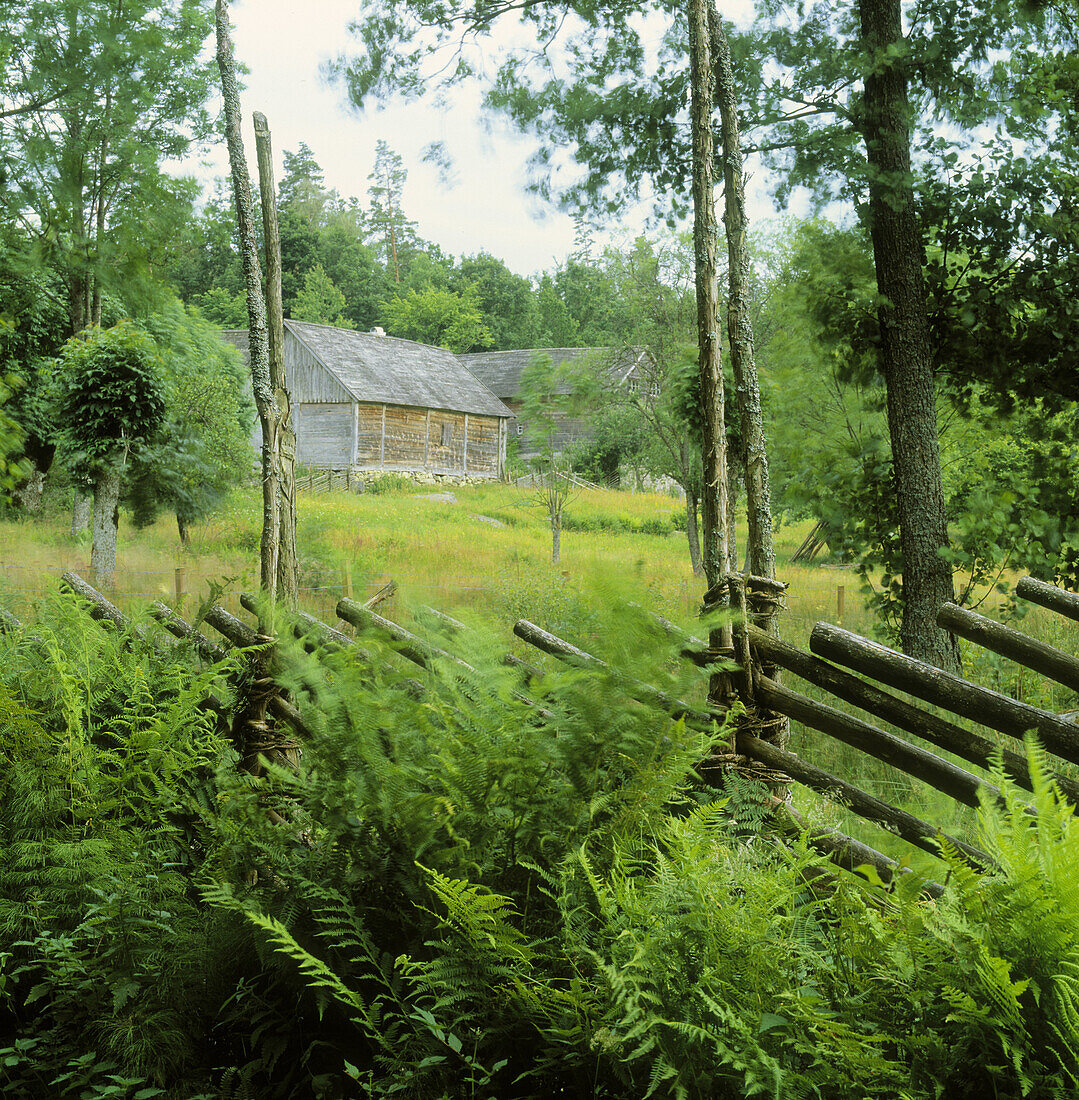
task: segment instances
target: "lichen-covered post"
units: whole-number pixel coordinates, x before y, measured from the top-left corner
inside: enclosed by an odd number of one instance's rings
[[[717,227],[715,209],[713,162],[713,62],[705,0],[690,0],[688,13],[691,74],[692,185],[694,214],[694,241],[699,361],[699,386],[702,422],[703,491],[701,501],[703,537],[702,561],[710,593],[715,591],[730,571],[726,518],[728,493],[724,386],[721,361],[716,260]],[[715,674],[710,685],[710,702],[721,707],[731,700],[730,680],[726,675]],[[733,656],[731,629],[728,625],[710,631],[710,645],[715,653]]]
[[[290,399],[284,361],[284,338],[280,238],[273,171],[271,138],[265,114],[253,112],[266,258],[266,299],[268,334],[268,370],[274,399],[272,407],[276,445],[274,458],[277,469],[275,485],[278,496],[278,514],[277,600],[294,610],[298,603],[298,559],[296,541],[296,509],[295,476],[296,439],[292,424]]]

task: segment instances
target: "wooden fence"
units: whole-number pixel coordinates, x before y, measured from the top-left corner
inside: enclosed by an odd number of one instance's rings
[[[735,678],[745,684],[747,715],[759,710],[783,715],[880,761],[969,807],[1000,792],[986,780],[928,749],[861,718],[804,695],[764,670],[781,669],[869,715],[983,769],[1000,753],[1006,774],[1021,788],[1033,789],[1025,755],[957,722],[961,718],[1020,742],[1032,730],[1047,751],[1061,762],[1053,774],[1060,792],[1079,806],[1079,783],[1067,765],[1079,765],[1079,727],[1072,717],[1033,707],[906,656],[833,624],[817,623],[806,653],[743,620],[735,626],[735,652],[750,652],[750,676]],[[769,784],[777,822],[789,831],[803,830],[803,821],[781,792],[795,780],[937,857],[941,841],[946,840],[976,868],[992,869],[988,854],[765,739],[752,721],[741,721],[734,733],[733,743],[700,764],[702,770],[754,772]],[[1079,690],[1079,658],[971,611],[946,603],[937,617],[942,626],[1073,690]],[[668,696],[652,686],[612,670],[598,658],[522,619],[514,625],[514,635],[533,647],[573,666],[611,671],[629,696],[707,731],[722,727],[726,713]],[[468,666],[459,658],[376,613],[374,607],[394,591],[389,584],[365,603],[342,597],[335,610],[339,618],[357,628],[381,630],[392,639],[400,656],[428,670],[440,661]],[[899,861],[831,828],[807,829],[809,843],[847,870],[871,865],[885,881],[907,870]],[[1079,596],[1028,577],[1016,586],[1019,596],[1079,623]],[[254,629],[217,607],[204,620],[233,646],[250,647],[258,640]],[[211,658],[224,654],[219,646],[194,630],[162,603],[151,612],[173,634],[194,639],[202,653]],[[70,572],[63,582],[87,601],[94,616],[123,626],[124,613]],[[301,611],[297,627],[336,648],[357,645],[353,637]],[[685,658],[709,668],[717,657],[704,642],[659,619],[658,623],[677,636]],[[303,737],[308,730],[299,711],[277,696],[270,712]],[[520,669],[522,694],[539,669],[509,654],[505,660]],[[450,636],[466,627],[436,610],[425,609],[442,623]],[[895,690],[913,696],[936,711],[894,695]],[[929,894],[939,894],[943,887],[931,881],[924,885]],[[0,628],[17,624],[5,611]],[[240,598],[249,611],[256,605],[250,597]]]

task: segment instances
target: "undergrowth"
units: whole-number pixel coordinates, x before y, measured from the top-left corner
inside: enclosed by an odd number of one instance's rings
[[[0,639],[0,845],[0,1092],[6,1097],[400,1097],[819,1098],[1046,1097],[1075,1094],[1079,1053],[1079,822],[1057,798],[1042,751],[1030,743],[1034,816],[998,768],[1004,802],[981,807],[981,842],[1001,870],[979,875],[945,849],[942,898],[928,901],[915,874],[889,888],[850,876],[821,876],[814,851],[773,837],[752,786],[716,792],[693,777],[716,732],[693,730],[633,700],[635,672],[676,698],[699,694],[698,672],[662,655],[655,629],[630,608],[593,623],[594,646],[626,675],[559,670],[527,683],[480,632],[458,634],[453,647],[467,661],[418,672],[371,633],[354,649],[310,655],[301,642],[279,646],[278,677],[312,729],[298,772],[272,768],[260,781],[237,771],[229,721],[247,686],[234,661],[208,668],[158,636],[108,633],[59,595],[46,602],[32,628]]]

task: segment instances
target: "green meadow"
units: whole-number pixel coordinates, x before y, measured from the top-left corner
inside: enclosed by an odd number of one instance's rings
[[[335,603],[344,594],[363,601],[392,579],[398,591],[378,610],[403,625],[422,630],[415,616],[429,606],[482,627],[507,648],[542,664],[546,660],[512,636],[513,623],[525,618],[595,653],[610,653],[621,607],[635,603],[695,633],[703,580],[690,571],[681,499],[661,494],[582,489],[565,511],[560,563],[552,565],[548,519],[530,491],[503,484],[420,486],[392,476],[374,480],[363,493],[302,491],[297,495],[302,607],[329,623],[335,622]],[[213,589],[223,605],[240,615],[239,595],[257,587],[261,505],[256,488],[236,490],[219,512],[193,530],[188,547],[181,547],[174,525],[165,519],[141,531],[122,523],[114,600],[133,614],[154,599],[163,599],[191,617]],[[825,620],[868,635],[879,633],[854,570],[825,556],[810,564],[790,564],[812,524],[804,521],[780,526],[776,534],[778,574],[790,586],[780,626],[784,638],[805,648],[814,622]],[[72,538],[66,509],[54,503],[38,521],[0,523],[0,564],[7,607],[23,612],[64,570],[86,571],[90,550],[84,537]],[[965,837],[973,833],[975,814],[893,769],[797,723],[792,726],[791,748],[802,756],[900,806]],[[1035,704],[1061,711],[1075,705],[1060,688],[979,648],[963,646],[969,677]],[[810,791],[798,790],[794,799],[814,820],[841,828],[892,854],[908,847]],[[1024,631],[1074,652],[1079,650],[1079,626],[1033,608],[1020,623]],[[935,861],[910,848],[911,860],[929,874]],[[817,688],[795,681],[796,688],[816,697]]]

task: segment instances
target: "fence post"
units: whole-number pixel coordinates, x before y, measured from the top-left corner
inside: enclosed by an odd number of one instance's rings
[[[179,565],[175,570],[175,581],[174,585],[176,602],[179,603],[183,599],[185,592],[185,581],[186,569]]]
[[[845,585],[837,585],[837,624],[841,625],[843,620],[845,605]]]
[[[343,596],[350,599],[353,598],[353,590],[352,579],[351,562],[346,560],[343,565],[342,570],[342,584]]]

